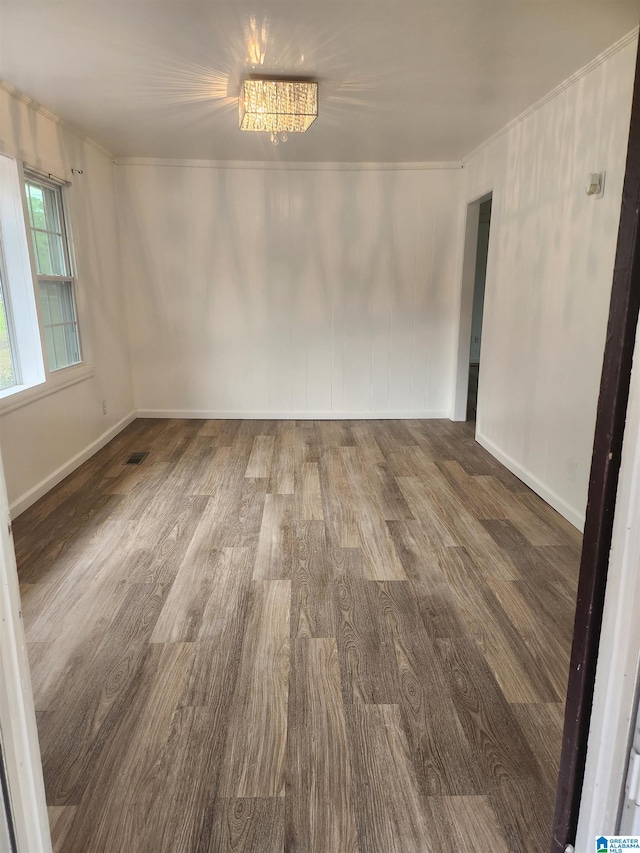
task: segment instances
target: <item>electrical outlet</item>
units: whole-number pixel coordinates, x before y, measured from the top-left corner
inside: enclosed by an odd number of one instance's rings
[[[106,400],[103,400],[102,403],[102,407],[103,415],[107,415],[107,404]]]

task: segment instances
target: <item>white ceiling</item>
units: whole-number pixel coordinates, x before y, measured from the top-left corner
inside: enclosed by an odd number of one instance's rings
[[[463,157],[505,124],[636,26],[640,17],[640,0],[567,0],[379,0],[268,0],[260,3],[187,0],[43,0],[0,0],[0,79],[47,107],[118,156],[183,159],[372,162],[452,161]],[[242,76],[259,70],[275,74],[309,75],[319,80],[319,117],[307,132],[274,149],[265,135],[238,131],[237,96]]]

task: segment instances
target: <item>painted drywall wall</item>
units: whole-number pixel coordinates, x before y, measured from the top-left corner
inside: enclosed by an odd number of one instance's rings
[[[124,313],[123,278],[120,263],[112,162],[107,155],[54,120],[0,89],[0,151],[31,166],[73,181],[66,193],[67,213],[71,228],[77,265],[78,291],[83,349],[95,369],[89,378],[0,415],[0,438],[10,503],[15,515],[51,487],[123,426],[133,413],[133,401],[128,343]],[[103,415],[102,400],[107,403],[107,414]],[[84,173],[71,175],[72,168]]]
[[[205,164],[134,163],[116,166],[121,236],[126,272],[136,409],[146,414],[273,416],[444,416],[449,410],[455,328],[457,263],[460,224],[459,169],[419,170],[214,168]]]
[[[578,526],[583,523],[623,183],[637,42],[635,38],[469,158],[463,171],[463,205],[493,190],[493,203],[485,299],[477,422],[477,439]],[[603,199],[589,198],[585,192],[588,174],[606,169],[606,187]]]

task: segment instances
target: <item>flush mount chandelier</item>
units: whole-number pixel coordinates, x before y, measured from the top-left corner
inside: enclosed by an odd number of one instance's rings
[[[289,133],[304,133],[318,116],[318,83],[310,81],[290,81],[278,79],[258,79],[250,78],[243,80],[239,100],[239,130],[248,131],[269,132],[272,143],[276,145],[281,141],[286,141]]]

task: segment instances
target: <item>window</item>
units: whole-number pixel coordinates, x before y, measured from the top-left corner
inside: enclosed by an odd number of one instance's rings
[[[54,371],[81,362],[81,357],[74,291],[74,279],[65,224],[61,186],[25,173],[26,198],[37,278],[41,313],[41,322],[49,370]]]

